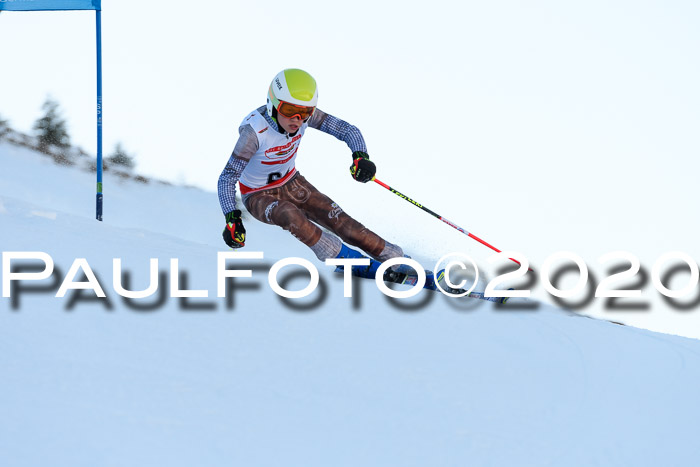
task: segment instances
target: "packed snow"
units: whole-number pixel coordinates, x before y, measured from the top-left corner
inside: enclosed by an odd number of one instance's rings
[[[482,300],[452,300],[431,291],[403,301],[387,299],[372,281],[354,280],[353,298],[343,298],[343,277],[317,261],[308,249],[280,229],[246,219],[249,240],[242,252],[263,252],[263,260],[230,261],[229,268],[252,269],[252,278],[235,278],[226,298],[217,298],[217,254],[228,251],[219,236],[224,224],[214,192],[105,175],[105,222],[94,221],[94,174],[56,165],[50,158],[0,141],[0,243],[3,252],[46,252],[56,264],[52,276],[42,281],[20,281],[0,304],[0,464],[11,466],[237,465],[372,466],[635,465],[699,465],[700,453],[696,437],[700,424],[700,341],[589,319],[540,302],[536,309],[500,309]],[[307,259],[318,267],[322,286],[308,298],[284,300],[272,291],[266,279],[272,263],[292,256]],[[131,291],[149,287],[149,258],[157,258],[160,274],[157,293],[145,299],[125,300],[114,292],[113,259],[120,257]],[[108,297],[99,300],[92,290],[69,290],[63,299],[54,295],[77,258],[84,258]],[[172,258],[178,259],[179,289],[207,291],[207,298],[170,298]],[[285,286],[298,291],[308,283],[308,273],[287,275]]]

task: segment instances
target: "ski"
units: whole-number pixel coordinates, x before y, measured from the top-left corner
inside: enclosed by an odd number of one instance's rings
[[[441,287],[447,293],[456,295],[464,293],[465,289],[455,289],[448,286],[444,280],[445,270],[443,269],[436,274],[426,269],[426,280],[423,289],[439,292]],[[395,271],[390,268],[385,271],[382,279],[386,282],[412,286],[418,284],[418,275],[414,272],[405,272]],[[381,263],[370,258],[370,264],[366,266],[352,266],[352,275],[358,277],[368,279],[375,279],[377,271]],[[506,303],[509,297],[485,297],[483,292],[477,292],[473,291],[463,297],[473,298],[498,303]],[[338,273],[343,273],[344,269],[341,265],[334,270]]]

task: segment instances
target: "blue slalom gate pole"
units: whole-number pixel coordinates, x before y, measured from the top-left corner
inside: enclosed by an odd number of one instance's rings
[[[96,219],[102,221],[103,196],[102,191],[102,174],[103,170],[102,163],[102,64],[101,41],[101,0],[0,0],[0,12],[5,11],[60,11],[83,10],[96,10],[96,38],[97,60],[97,162],[96,166],[97,178]]]
[[[96,202],[96,219],[102,222],[103,202],[103,186],[102,182],[103,172],[102,141],[102,63],[101,40],[101,9],[96,9],[96,38],[97,60],[97,152],[96,173],[97,180],[96,189],[97,187]]]

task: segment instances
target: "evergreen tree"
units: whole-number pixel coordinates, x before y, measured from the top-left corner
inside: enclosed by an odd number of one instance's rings
[[[111,163],[116,165],[120,165],[126,168],[131,169],[135,168],[135,162],[133,157],[127,153],[119,141],[115,146],[114,152],[109,156],[107,160]]]
[[[66,122],[60,116],[58,110],[58,103],[50,98],[47,99],[42,106],[42,108],[46,114],[35,122],[33,128],[37,131],[37,135],[39,139],[39,148],[44,151],[51,145],[64,149],[70,147],[70,139],[66,127]]]
[[[1,138],[10,131],[9,123],[8,121],[3,119],[1,115],[0,116],[0,138]]]

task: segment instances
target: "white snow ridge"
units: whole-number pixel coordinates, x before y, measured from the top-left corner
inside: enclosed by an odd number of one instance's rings
[[[0,242],[3,252],[47,252],[56,264],[52,276],[42,280],[13,282],[12,296],[0,299],[0,465],[7,466],[466,466],[700,466],[700,403],[700,342],[574,316],[544,304],[536,310],[499,310],[480,300],[453,301],[429,291],[396,306],[369,281],[356,281],[352,298],[343,298],[342,276],[319,263],[307,248],[280,229],[246,219],[249,241],[243,251],[264,252],[264,260],[247,262],[252,278],[235,278],[226,298],[217,298],[217,252],[227,250],[221,239],[223,220],[215,193],[105,176],[105,222],[94,221],[94,174],[45,162],[42,156],[0,141]],[[295,255],[317,263],[323,285],[311,297],[285,302],[270,289],[266,276],[272,262]],[[55,294],[77,257],[86,260],[107,296],[98,300],[92,290],[69,290],[63,299]],[[115,293],[112,274],[114,258],[122,259],[125,289],[146,290],[149,284],[149,258],[157,258],[161,275],[155,296],[127,301]],[[207,298],[169,298],[171,257],[179,260],[179,289],[207,291]],[[288,289],[304,288],[308,275],[287,282]],[[10,271],[3,266],[3,292]]]

